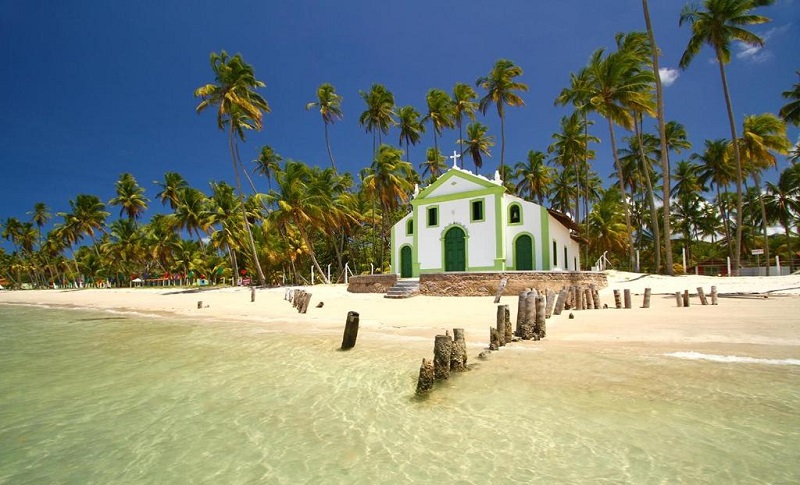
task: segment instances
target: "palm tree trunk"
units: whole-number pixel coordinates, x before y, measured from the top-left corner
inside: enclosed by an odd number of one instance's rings
[[[504,121],[504,117],[502,111],[499,112],[501,124],[501,155],[500,174],[504,173],[504,160],[505,140]]]
[[[325,137],[327,149],[331,163],[332,167],[336,172],[337,170],[330,146],[328,131],[328,123],[324,121],[325,133]]]
[[[463,153],[464,153],[463,148],[463,143],[462,124],[462,120],[460,119],[458,120],[459,134],[459,153],[461,156],[461,167],[463,170],[464,166]],[[476,172],[477,174],[477,170],[476,168]]]
[[[655,205],[655,199],[650,174],[651,169],[645,157],[643,145],[642,128],[639,123],[635,123],[636,134],[638,142],[640,157],[645,178],[647,193],[647,197],[651,215],[651,228],[653,232],[654,258],[654,273],[661,273],[661,245],[659,223],[657,212]],[[640,121],[641,123],[641,116],[637,115]]]
[[[781,217],[781,221],[784,228],[787,242],[787,246],[789,257],[790,274],[794,272],[793,255],[791,243],[790,230],[789,223],[786,217]]]
[[[317,270],[326,284],[330,284],[330,282],[320,266],[317,260],[313,246],[307,234],[303,225],[299,224],[297,220],[295,220],[295,224],[300,234],[304,244],[308,247],[309,255],[311,257],[313,265]]]
[[[231,261],[232,272],[233,274],[232,282],[232,286],[237,286],[239,272],[238,267],[237,259],[234,252],[231,248],[229,244],[226,244],[229,253],[229,257]]]
[[[613,128],[613,124],[610,118],[607,118],[613,155],[619,179],[619,185],[621,193],[623,205],[625,209],[625,219],[628,236],[629,270],[634,270],[634,249],[631,220],[630,209],[624,182],[624,177],[621,164],[618,156],[614,131]]]
[[[742,238],[742,221],[743,203],[742,184],[743,180],[742,167],[734,117],[727,82],[721,50],[717,47],[716,54],[722,82],[724,95],[729,121],[734,154],[734,161],[736,165],[737,208],[736,223],[737,223],[735,248],[734,257],[734,274],[738,277],[740,270],[740,265]]]
[[[722,219],[725,232],[725,236],[727,244],[728,253],[728,257],[733,261],[733,256],[731,242],[731,237],[729,223],[729,215],[725,209],[725,206],[721,199],[720,194],[719,184],[716,184],[717,200],[719,205],[720,215]],[[727,188],[725,192],[727,195]]]
[[[247,234],[254,265],[256,266],[257,272],[261,286],[266,286],[266,280],[259,262],[254,240],[252,234],[246,211],[244,196],[241,184],[241,179],[237,163],[237,159],[234,144],[234,138],[233,125],[232,122],[229,131],[229,145],[232,158],[232,162],[235,175],[235,179],[239,196],[243,220],[243,225]]]
[[[762,219],[762,229],[764,240],[764,247],[766,262],[766,276],[770,276],[770,253],[769,242],[767,232],[767,221],[765,200],[763,196],[759,196],[760,207]],[[761,193],[760,176],[757,170],[753,172],[753,177],[756,189],[759,194]]]

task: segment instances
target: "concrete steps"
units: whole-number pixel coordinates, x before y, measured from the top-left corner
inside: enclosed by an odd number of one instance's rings
[[[398,280],[394,286],[388,290],[384,297],[394,299],[401,299],[413,297],[419,294],[419,279],[405,279],[403,280]]]

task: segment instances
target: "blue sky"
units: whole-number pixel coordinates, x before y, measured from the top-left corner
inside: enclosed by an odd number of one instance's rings
[[[165,171],[179,171],[193,186],[208,191],[208,181],[233,179],[225,135],[217,130],[214,113],[195,114],[194,89],[213,80],[208,59],[212,51],[240,52],[267,87],[260,91],[272,107],[261,132],[250,133],[240,152],[245,161],[254,159],[261,145],[268,144],[284,157],[327,167],[328,161],[319,113],[303,109],[321,83],[330,82],[343,97],[344,118],[330,128],[332,149],[340,170],[355,172],[369,165],[372,139],[356,121],[365,107],[358,93],[378,81],[394,93],[398,105],[412,105],[424,113],[426,92],[432,87],[451,91],[456,81],[472,84],[500,58],[509,58],[524,69],[526,107],[508,109],[506,123],[506,164],[522,160],[530,149],[545,150],[566,109],[552,105],[556,96],[597,47],[613,48],[615,33],[645,29],[640,0],[534,2],[529,0],[485,1],[271,1],[80,1],[0,0],[0,50],[5,66],[0,81],[2,104],[0,115],[0,220],[10,216],[26,219],[35,202],[45,202],[53,213],[68,210],[68,201],[80,193],[93,193],[106,201],[114,196],[114,183],[123,172],[132,172],[152,200]],[[683,122],[696,149],[707,139],[730,137],[717,68],[707,47],[685,72],[676,68],[689,36],[689,27],[677,25],[683,1],[655,0],[650,7],[663,67],[671,72],[665,93],[667,119]],[[780,94],[799,80],[794,71],[800,69],[800,9],[796,0],[781,0],[759,12],[774,21],[752,29],[767,40],[764,49],[737,49],[727,71],[738,126],[747,114],[775,112],[785,103]],[[606,124],[596,123],[592,133],[601,138],[595,168],[606,181],[613,168]],[[484,161],[483,174],[491,175],[499,162],[499,121],[493,109],[480,119],[498,139],[494,157]],[[411,160],[416,167],[433,141],[430,129],[419,146],[412,147]],[[444,152],[454,149],[457,132],[450,130],[439,142]],[[398,134],[394,129],[386,140],[397,145]],[[163,210],[160,203],[152,202],[150,213]],[[791,128],[790,138],[798,140],[798,129]],[[268,190],[263,178],[258,189]],[[645,125],[655,131],[654,119]]]

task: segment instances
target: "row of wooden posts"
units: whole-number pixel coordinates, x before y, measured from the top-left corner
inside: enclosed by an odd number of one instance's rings
[[[684,290],[683,294],[679,291],[674,293],[678,307],[690,307],[690,297],[689,290]],[[632,308],[631,297],[631,289],[623,289],[624,305],[624,309],[628,309]],[[651,288],[645,288],[643,299],[642,308],[650,308]],[[615,302],[615,308],[619,309],[623,309],[623,301],[620,295],[620,290],[613,290]],[[702,287],[697,287],[697,295],[702,305],[708,305],[709,302]],[[711,298],[710,305],[718,305],[718,295],[716,286],[711,286],[710,296]]]
[[[312,295],[312,293],[297,289],[290,289],[286,288],[284,299],[292,303],[293,307],[297,309],[299,313],[306,314]]]
[[[434,345],[434,356],[433,361],[423,358],[420,368],[418,381],[416,395],[426,395],[431,391],[436,381],[449,379],[451,372],[463,372],[467,370],[467,353],[463,328],[453,328],[453,337],[448,330],[444,335],[436,335]]]

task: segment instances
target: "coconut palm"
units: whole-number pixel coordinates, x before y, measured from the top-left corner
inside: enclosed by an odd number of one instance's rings
[[[577,180],[577,176],[573,168],[563,168],[560,170],[556,170],[550,190],[547,196],[549,202],[552,208],[565,214],[571,214],[571,206],[572,202],[579,194]]]
[[[426,150],[426,161],[419,165],[422,170],[422,176],[428,176],[428,182],[431,183],[437,179],[443,172],[447,170],[446,157],[439,152],[436,148],[431,147]]]
[[[44,225],[52,219],[52,215],[49,211],[48,207],[44,202],[39,202],[34,204],[33,211],[27,213],[31,215],[31,219],[36,225],[38,229],[39,234],[38,239],[40,245],[42,242],[42,229]]]
[[[466,144],[466,152],[473,161],[477,174],[482,165],[482,155],[491,157],[490,149],[495,145],[494,137],[486,134],[488,127],[479,122],[469,123],[467,130],[467,140],[458,140],[459,144]]]
[[[198,243],[203,247],[203,242],[201,231],[206,232],[210,226],[209,219],[210,211],[208,199],[203,192],[195,188],[188,187],[180,191],[178,204],[175,210],[175,219],[176,227],[180,229],[185,230],[191,235],[196,236]]]
[[[461,83],[456,83],[453,89],[453,103],[454,121],[459,130],[459,140],[463,138],[463,134],[462,129],[464,117],[468,117],[471,121],[475,121],[475,114],[478,108],[478,103],[474,102],[477,98],[477,94],[472,87],[467,84]],[[459,145],[459,153],[464,153],[463,144]],[[463,168],[463,159],[461,167]]]
[[[736,176],[736,171],[730,158],[728,149],[729,141],[725,139],[706,140],[703,154],[693,154],[689,159],[699,162],[700,166],[698,176],[699,182],[704,186],[714,187],[716,194],[716,202],[723,225],[729,256],[733,261],[733,247],[731,243],[730,214],[724,202],[727,198],[727,186],[734,181]],[[726,196],[723,198],[723,190]]]
[[[410,164],[410,147],[419,143],[421,136],[425,131],[424,125],[420,119],[420,113],[411,105],[402,107],[397,110],[398,122],[400,133],[399,141],[400,147],[405,141],[407,160]]]
[[[147,208],[148,199],[144,196],[145,189],[139,185],[131,173],[123,173],[115,184],[117,196],[113,198],[109,201],[109,205],[120,206],[120,211],[119,216],[126,215],[129,220],[136,221]]]
[[[592,254],[599,257],[606,251],[619,256],[624,255],[628,241],[628,235],[621,206],[622,198],[617,187],[610,187],[609,189],[602,191],[600,198],[593,206],[588,216],[589,234],[589,243]]]
[[[105,210],[105,206],[101,200],[96,196],[88,194],[78,194],[75,199],[68,201],[72,212],[56,214],[65,219],[65,225],[71,227],[72,241],[75,242],[87,234],[92,241],[96,251],[99,256],[99,249],[97,245],[96,234],[105,232],[105,221],[109,214]]]
[[[257,158],[253,162],[255,166],[254,172],[267,178],[270,190],[271,188],[272,181],[280,170],[280,163],[283,159],[278,153],[274,151],[272,147],[268,145],[263,145]]]
[[[518,93],[528,91],[528,85],[514,80],[523,74],[523,69],[507,59],[499,59],[486,77],[480,77],[475,84],[487,92],[479,102],[479,109],[484,115],[491,104],[495,104],[501,124],[501,167],[504,167],[505,138],[504,121],[505,105],[514,107],[526,104]]]
[[[244,194],[242,190],[240,172],[243,168],[238,156],[238,140],[245,141],[244,130],[261,131],[264,112],[269,113],[270,109],[266,100],[255,91],[259,88],[266,87],[264,83],[256,79],[253,68],[243,60],[239,53],[230,58],[224,50],[219,54],[211,53],[210,62],[215,81],[195,89],[194,96],[203,99],[195,110],[199,113],[211,106],[217,106],[217,123],[220,130],[224,131],[227,125],[229,146],[242,211],[244,211]],[[266,280],[260,265],[248,218],[243,212],[242,222],[249,240],[251,253],[262,286],[266,286]]]
[[[786,122],[796,126],[800,125],[800,82],[794,84],[791,89],[782,93],[782,97],[790,101],[781,108],[779,114]],[[798,76],[800,76],[800,71],[797,71]]]
[[[528,200],[536,200],[539,205],[543,205],[544,198],[549,192],[554,179],[554,170],[545,164],[546,154],[540,151],[533,150],[529,150],[525,161],[516,162],[515,167],[514,178],[518,180],[515,189],[517,194]]]
[[[782,172],[777,183],[767,182],[767,189],[765,197],[766,215],[770,221],[779,221],[783,228],[786,238],[787,255],[789,259],[790,271],[794,273],[794,254],[792,250],[790,231],[791,221],[800,215],[800,184],[796,183],[800,177],[800,165],[793,165]]]
[[[755,8],[772,4],[775,0],[704,0],[702,10],[696,5],[686,5],[680,14],[679,25],[687,22],[691,25],[692,35],[678,65],[685,70],[700,51],[703,45],[707,45],[714,50],[720,74],[732,140],[738,139],[726,74],[724,65],[730,63],[730,46],[736,40],[752,46],[762,46],[764,40],[744,27],[769,22],[768,18],[753,14]],[[743,180],[742,165],[738,144],[733,144],[734,164],[736,170],[737,208],[736,235],[734,255],[735,274],[739,273],[742,238],[742,186]]]
[[[332,153],[329,140],[328,125],[333,123],[338,120],[342,119],[343,115],[341,108],[342,97],[335,92],[334,86],[328,83],[322,83],[317,90],[317,101],[307,103],[306,110],[314,108],[318,108],[324,124],[326,145],[332,168],[336,170],[335,162]]]
[[[675,206],[678,213],[681,228],[684,235],[684,240],[687,250],[688,258],[691,259],[692,239],[692,228],[696,226],[696,221],[700,216],[699,206],[700,194],[707,189],[702,183],[700,176],[700,166],[688,161],[681,161],[676,165],[673,175],[675,182],[671,190],[670,197],[676,199]]]
[[[376,154],[376,147],[382,144],[381,134],[388,134],[389,128],[397,123],[394,118],[395,99],[393,95],[386,87],[381,84],[373,84],[368,92],[358,91],[366,105],[366,110],[359,116],[359,125],[364,127],[367,132],[373,134],[373,158]]]
[[[166,172],[164,176],[164,182],[155,181],[153,182],[163,189],[155,197],[161,201],[163,205],[169,204],[172,209],[175,210],[179,201],[181,191],[189,186],[188,182],[177,172]]]
[[[575,205],[574,216],[576,221],[581,220],[579,199],[583,194],[584,200],[584,208],[588,213],[588,196],[586,188],[586,176],[590,170],[588,161],[595,158],[595,152],[587,147],[590,142],[599,142],[598,138],[588,134],[588,126],[585,112],[576,109],[572,115],[562,117],[560,123],[560,131],[552,135],[553,142],[548,148],[548,153],[554,154],[554,161],[560,166],[574,174],[579,189],[576,195]],[[561,93],[566,95],[565,90]]]
[[[438,151],[437,135],[441,136],[444,128],[454,128],[454,121],[455,109],[452,98],[445,91],[438,89],[430,89],[426,96],[426,100],[428,111],[422,122],[430,121],[433,128],[434,136],[434,148]]]
[[[222,247],[227,251],[232,271],[232,285],[237,285],[237,277],[239,273],[239,267],[237,253],[240,249],[239,241],[242,233],[236,228],[241,228],[239,200],[235,195],[234,188],[224,182],[211,182],[211,183],[212,194],[209,200],[208,224],[215,227],[211,240],[215,247]]]
[[[785,123],[778,117],[770,113],[747,116],[744,121],[742,137],[739,141],[739,151],[745,165],[745,169],[752,176],[757,193],[761,194],[761,172],[767,168],[776,166],[776,159],[774,153],[786,155],[791,147],[791,143],[787,137]],[[765,258],[770,261],[770,253],[767,232],[768,223],[764,198],[758,197],[761,213],[761,219],[764,242]],[[768,277],[771,272],[767,264],[766,273]]]

